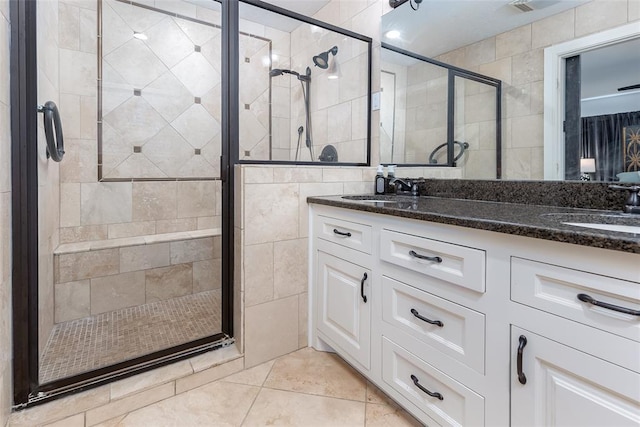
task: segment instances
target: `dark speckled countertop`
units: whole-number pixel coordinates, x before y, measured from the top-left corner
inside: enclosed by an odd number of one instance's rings
[[[307,202],[362,211],[491,231],[626,252],[640,253],[640,234],[600,230],[568,225],[564,222],[598,223],[640,226],[640,215],[627,215],[614,211],[575,208],[558,206],[550,206],[428,196],[413,197],[407,196],[341,196],[309,197]],[[366,201],[375,198],[392,201],[388,203]]]

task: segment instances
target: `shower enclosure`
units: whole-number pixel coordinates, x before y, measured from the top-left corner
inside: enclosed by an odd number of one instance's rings
[[[66,392],[138,372],[166,362],[232,344],[233,197],[230,147],[236,137],[230,134],[222,107],[223,87],[229,87],[228,50],[223,50],[224,7],[217,1],[54,0],[45,2],[12,2],[12,88],[12,110],[27,126],[14,128],[14,183],[21,200],[14,202],[14,239],[15,263],[14,318],[14,385],[16,405],[32,404]],[[51,115],[56,104],[59,110],[65,145],[51,159],[47,154],[43,118],[37,111]]]
[[[12,87],[16,88],[11,109],[20,125],[13,135],[14,195],[14,260],[14,391],[16,405],[29,405],[233,343],[234,243],[233,166],[240,162],[256,162],[369,164],[370,136],[371,39],[257,1],[171,0],[51,0],[44,2],[12,2]],[[49,115],[53,104],[60,110],[65,156],[47,157],[43,120],[36,106]]]

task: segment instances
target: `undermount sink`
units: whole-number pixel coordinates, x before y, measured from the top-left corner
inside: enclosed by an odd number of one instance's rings
[[[609,213],[551,213],[543,214],[540,216],[560,222],[563,224],[573,226],[600,230],[629,233],[640,234],[640,215],[632,214],[628,214],[620,212],[613,212]]]

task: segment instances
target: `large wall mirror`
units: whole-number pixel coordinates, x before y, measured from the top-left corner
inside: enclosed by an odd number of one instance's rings
[[[448,65],[383,43],[381,57],[380,152],[381,164],[393,163],[404,166],[456,167],[460,177],[474,179],[495,179],[501,176],[501,115],[501,82],[496,79]]]
[[[454,0],[448,1],[424,0],[418,5],[408,1],[383,15],[381,29],[383,42],[436,60],[498,79],[502,81],[502,179],[582,179],[612,181],[635,181],[638,169],[638,117],[640,90],[638,72],[627,72],[640,69],[640,51],[632,40],[640,38],[640,13],[631,1],[596,1],[579,0],[514,2],[494,0],[472,2]],[[553,68],[545,58],[555,47],[586,38],[596,38],[599,42],[579,49],[565,49],[557,54]],[[573,132],[565,144],[564,120],[572,118]],[[594,110],[594,104],[631,106]],[[567,66],[567,59],[580,55],[582,64],[577,69],[575,60]],[[629,29],[623,36],[610,33],[625,27]],[[569,76],[569,84],[565,85],[565,75]],[[569,90],[570,98],[566,98],[565,89]],[[575,73],[581,71],[582,79]]]

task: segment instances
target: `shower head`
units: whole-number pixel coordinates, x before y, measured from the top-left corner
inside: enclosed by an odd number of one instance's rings
[[[270,70],[269,75],[272,77],[279,76],[283,74],[283,70],[279,69],[272,69],[274,70]]]
[[[337,46],[333,46],[332,48],[313,57],[313,61],[315,65],[322,69],[327,69],[329,66],[329,53],[331,53],[334,57],[338,52],[338,48]]]

